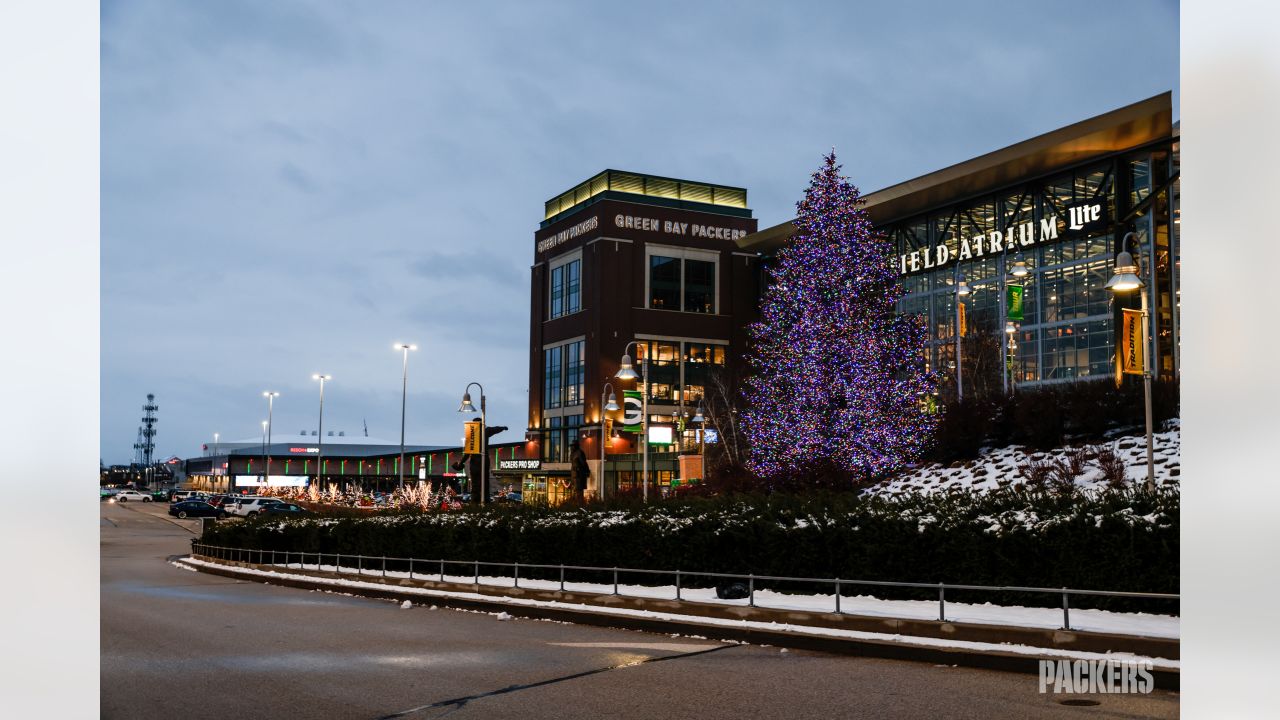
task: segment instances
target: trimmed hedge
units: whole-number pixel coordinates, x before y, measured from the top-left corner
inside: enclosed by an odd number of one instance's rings
[[[557,564],[788,576],[1178,593],[1179,495],[1173,488],[1150,493],[1138,490],[1066,495],[1009,490],[983,494],[962,493],[882,498],[845,494],[738,496],[671,501],[614,510],[566,509],[515,505],[448,513],[408,513],[366,518],[263,519],[215,525],[202,541],[212,545],[282,551],[533,564]],[[1061,598],[976,592],[947,594],[952,601],[1057,606]],[[1095,599],[1073,598],[1071,605],[1177,613],[1174,601]],[[848,594],[936,598],[936,591],[849,589]],[[793,592],[831,592],[831,586],[804,588],[783,584],[777,589]]]

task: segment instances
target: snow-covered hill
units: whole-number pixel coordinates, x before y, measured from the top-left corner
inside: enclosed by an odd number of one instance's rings
[[[1145,482],[1146,474],[1145,435],[1139,433],[1120,435],[1103,442],[1060,448],[1046,452],[1035,451],[1017,446],[984,450],[978,459],[947,464],[931,463],[907,470],[895,477],[867,490],[868,494],[887,494],[953,492],[959,490],[985,491],[1003,487],[1029,484],[1028,474],[1019,468],[1032,464],[1044,464],[1050,466],[1060,461],[1069,466],[1071,453],[1084,449],[1090,458],[1084,462],[1082,472],[1073,479],[1076,486],[1086,490],[1100,489],[1108,484],[1096,456],[1098,449],[1110,449],[1124,465],[1125,474],[1130,485]],[[1180,423],[1176,418],[1167,422],[1161,430],[1153,434],[1155,478],[1158,485],[1177,485],[1180,480]]]

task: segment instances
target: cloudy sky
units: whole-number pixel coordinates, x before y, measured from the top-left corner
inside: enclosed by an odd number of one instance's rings
[[[513,428],[498,441],[520,438],[526,419],[529,266],[543,201],[607,167],[744,186],[762,228],[788,219],[822,153],[834,146],[853,182],[871,191],[1162,92],[1178,92],[1178,7],[1173,2],[971,3],[456,2],[102,1],[102,459],[128,463],[147,392],[160,404],[157,455],[193,456],[218,431],[225,440],[257,438],[267,409],[262,390],[278,390],[274,429],[281,438],[315,427],[319,371],[335,376],[326,389],[326,428],[396,440],[400,430],[401,360],[393,341],[417,342],[409,363],[408,441],[443,445],[460,441],[459,397],[467,381],[485,383],[492,421]]]

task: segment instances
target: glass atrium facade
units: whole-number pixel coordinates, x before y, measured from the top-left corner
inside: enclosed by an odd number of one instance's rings
[[[1157,341],[1151,368],[1163,380],[1178,376],[1178,136],[1172,140],[1095,161],[882,226],[896,246],[906,292],[899,311],[923,317],[929,329],[928,362],[945,376],[944,389],[954,394],[957,316],[966,329],[961,350],[965,396],[1026,386],[1114,376],[1118,307],[1139,307],[1138,295],[1117,298],[1105,288],[1126,231],[1136,234],[1128,248],[1141,265],[1153,307],[1149,323]],[[1080,228],[1072,212],[1094,206],[1101,211]],[[958,282],[962,277],[971,291],[957,312]],[[1035,242],[1014,242],[1022,227],[1036,230]],[[1021,286],[1021,319],[1008,287]],[[987,238],[986,254],[975,251],[978,237]],[[1045,222],[1055,224],[1056,232],[1043,232]],[[989,241],[998,232],[1004,243]],[[1024,266],[1027,274],[1014,277]]]

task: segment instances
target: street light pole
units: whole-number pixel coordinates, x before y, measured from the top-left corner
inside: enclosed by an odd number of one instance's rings
[[[212,482],[215,489],[217,484],[216,469],[214,464],[218,455],[219,433],[215,431],[214,436],[215,444],[213,456],[213,460],[211,460],[211,465],[210,472],[213,477]]]
[[[601,461],[598,482],[600,500],[605,500],[605,479],[606,445],[609,439],[606,434],[606,422],[605,413],[619,410],[614,389],[611,383],[606,382],[604,387],[608,389],[608,400],[606,404],[605,389],[602,389],[600,417],[600,451]]]
[[[319,380],[320,384],[319,414],[318,427],[317,463],[316,476],[316,487],[319,488],[322,482],[323,442],[323,418],[324,390],[325,382],[331,379],[331,376],[320,374],[314,374],[313,379]]]
[[[400,490],[403,491],[404,482],[405,428],[407,397],[407,358],[409,350],[417,350],[416,345],[400,343],[393,346],[403,351],[402,387],[402,417],[400,439],[400,452],[398,469],[399,481],[398,485]]]
[[[266,420],[261,421],[262,427],[262,462],[264,470],[262,476],[261,475],[263,485],[265,485],[267,476],[266,471],[268,455],[267,454],[267,433],[268,421]]]
[[[1105,286],[1114,293],[1124,293],[1135,289],[1139,290],[1142,325],[1141,338],[1143,349],[1143,371],[1147,468],[1146,488],[1150,491],[1155,491],[1154,471],[1152,393],[1151,388],[1152,369],[1151,362],[1153,342],[1148,329],[1149,319],[1149,288],[1139,275],[1143,272],[1127,249],[1131,238],[1136,240],[1135,232],[1127,232],[1123,237],[1120,244],[1121,251],[1116,259],[1112,277]],[[1148,262],[1147,275],[1153,279],[1151,262]]]
[[[955,352],[957,395],[958,401],[963,401],[962,356],[962,328],[961,324],[962,298],[971,292],[962,273],[959,273],[959,265],[957,264],[955,274],[956,297],[955,302],[956,306],[955,317]]]
[[[704,403],[702,398],[699,399],[695,414],[691,421],[701,423],[701,431],[699,441],[699,453],[702,457],[702,461],[704,465],[702,471],[705,477],[706,472],[705,461],[705,441],[706,419],[704,409]]]
[[[479,495],[481,507],[487,505],[488,495],[488,469],[487,446],[488,432],[486,406],[486,396],[483,386],[477,382],[471,382],[465,387],[463,399],[458,411],[460,413],[475,413],[475,408],[470,399],[469,390],[473,385],[479,388],[481,394],[480,398],[481,430],[480,438],[481,446],[481,475],[473,485],[473,492]]]
[[[266,428],[267,435],[265,448],[266,456],[264,471],[264,487],[269,487],[269,476],[271,457],[270,453],[274,397],[278,396],[280,393],[272,391],[266,391],[262,394],[268,398],[269,412]]]
[[[648,467],[648,421],[647,404],[648,388],[647,384],[648,374],[648,352],[647,347],[642,362],[642,423],[641,427],[642,435],[641,439],[642,455],[642,500],[647,503],[648,497],[649,472]],[[634,340],[625,345],[619,371],[614,376],[619,379],[634,379],[639,377],[632,366],[631,359],[627,353],[633,345],[639,348],[639,341]]]

